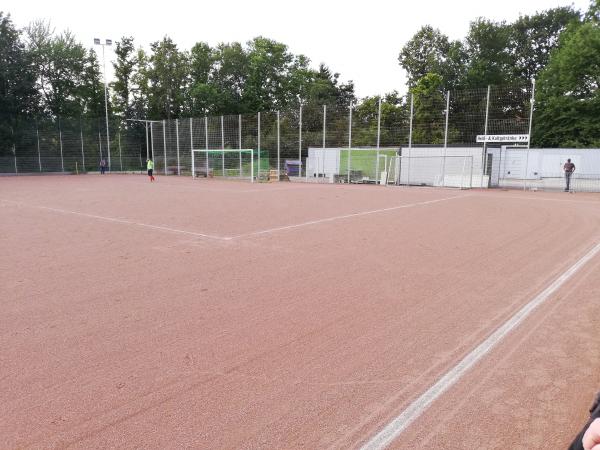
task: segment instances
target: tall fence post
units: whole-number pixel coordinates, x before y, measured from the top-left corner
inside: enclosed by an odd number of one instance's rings
[[[206,155],[205,162],[206,178],[210,177],[209,176],[209,151],[208,153],[209,148],[208,127],[208,118],[206,115],[204,119],[205,123],[205,143]]]
[[[446,100],[445,122],[444,145],[443,151],[442,172],[442,187],[445,186],[445,171],[447,151],[448,137],[449,114],[450,100],[450,91],[447,91]]]
[[[491,90],[491,86],[489,85],[487,86],[486,105],[486,109],[484,129],[484,134],[486,137],[488,132],[489,114],[490,96]],[[487,138],[485,138],[484,141],[482,160],[482,177],[485,170],[486,163],[487,159]],[[483,187],[483,177],[482,179],[481,186],[479,187]],[[490,175],[491,178],[491,174]]]
[[[119,155],[120,167],[120,171],[123,172],[122,158],[121,139],[121,132],[119,128],[118,137],[118,141]]]
[[[376,184],[380,184],[380,167],[379,165],[380,155],[379,148],[380,150],[381,115],[381,111],[382,101],[380,95],[378,102],[378,109],[377,130],[376,147],[377,151],[376,158]]]
[[[14,159],[15,176],[16,175],[18,175],[18,169],[16,152],[14,128],[11,125],[12,143],[12,148]]]
[[[528,168],[529,153],[531,138],[532,124],[534,107],[535,99],[535,85],[536,87],[535,78],[532,81],[532,91],[530,104],[529,127],[528,128],[529,138],[527,144],[527,148],[526,165],[525,169],[524,190],[527,186]]]
[[[100,160],[102,160],[102,150],[101,133],[99,129],[98,133],[98,137],[99,149]]]
[[[177,162],[177,176],[181,175],[180,166],[180,153],[179,132],[179,121],[177,118],[175,122],[176,128],[176,142]]]
[[[280,181],[280,113],[281,112],[277,111],[277,180]]]
[[[257,158],[258,165],[257,170],[257,181],[260,181],[261,160],[260,156],[261,152],[261,114],[259,111],[257,114],[257,149],[258,153]]]
[[[532,91],[530,103],[529,128],[528,126],[528,130],[529,137],[528,141],[527,146],[528,150],[530,148],[531,138],[533,119],[533,115],[535,104],[535,95],[536,81],[534,78],[532,81]]]
[[[163,142],[164,162],[164,174],[167,175],[167,160],[166,141],[166,121],[164,120],[162,121],[163,131]]]
[[[193,138],[193,120],[190,116],[189,122],[190,134],[190,146],[191,162],[190,160],[192,173],[192,178],[195,178],[195,163],[194,159]]]
[[[38,159],[39,171],[42,172],[41,154],[40,147],[39,129],[37,119],[35,120],[36,128],[37,147],[38,155]]]
[[[83,126],[82,121],[80,116],[80,138],[81,144],[82,164],[82,170],[84,173],[86,172],[85,159],[84,145],[83,132]]]
[[[325,149],[326,147],[326,121],[327,109],[326,105],[323,105],[323,139],[322,148]]]
[[[318,161],[317,164],[317,182],[319,181],[319,177],[321,173],[325,176],[325,166],[326,132],[327,132],[326,125],[327,109],[326,105],[323,105],[323,149],[321,153],[321,171],[318,170]]]
[[[150,123],[150,137],[151,153],[152,161],[155,162],[154,145],[153,130],[153,126],[154,122],[152,120]]]
[[[225,150],[224,131],[224,118],[222,114],[221,117],[221,139],[222,159],[222,176],[225,176],[225,161],[224,154],[225,156],[224,148]]]
[[[347,182],[350,183],[351,159],[352,136],[352,103],[350,103],[349,110],[348,134],[348,144],[347,167]]]
[[[299,138],[298,159],[299,163],[298,168],[298,176],[300,177],[303,175],[301,174],[302,168],[302,135],[303,119],[302,115],[303,111],[303,107],[300,103],[299,110]]]
[[[409,146],[408,148],[409,152],[408,159],[407,182],[407,186],[410,186],[410,168],[411,164],[412,144],[413,125],[414,107],[414,95],[415,94],[411,93],[410,107],[409,130]]]
[[[146,158],[149,159],[150,155],[149,135],[148,128],[148,121],[145,121],[145,128],[146,146]]]
[[[63,149],[62,134],[61,125],[61,121],[60,117],[58,117],[59,133],[60,155],[61,153],[61,166],[63,174],[65,172],[64,167]]]
[[[242,118],[241,114],[238,114],[238,149],[241,150],[242,148]],[[239,176],[242,177],[242,153],[240,150],[239,155]]]

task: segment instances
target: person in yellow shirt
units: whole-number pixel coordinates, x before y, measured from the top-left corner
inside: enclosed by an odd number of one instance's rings
[[[152,160],[153,159],[147,159],[147,172],[151,182],[153,182],[155,179],[153,175],[154,164]]]

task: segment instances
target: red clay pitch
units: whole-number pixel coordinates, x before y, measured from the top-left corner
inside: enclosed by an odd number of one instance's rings
[[[361,446],[503,323],[599,242],[600,196],[589,194],[554,194],[513,191],[471,191],[343,185],[257,184],[160,177],[152,184],[143,176],[0,177],[0,448],[352,448]],[[585,420],[587,406],[600,383],[598,276],[600,257],[596,257],[428,409],[391,444],[395,448],[565,448]]]

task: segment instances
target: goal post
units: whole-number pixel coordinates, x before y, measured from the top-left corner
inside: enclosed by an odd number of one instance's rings
[[[254,183],[255,175],[255,164],[254,160],[255,154],[253,149],[193,149],[191,162],[192,176],[194,178],[200,177],[211,178],[215,177],[241,179],[248,180]]]
[[[395,156],[389,160],[386,173],[386,184],[422,186],[449,187],[464,189],[470,189],[473,185],[473,155],[441,155],[439,156]]]

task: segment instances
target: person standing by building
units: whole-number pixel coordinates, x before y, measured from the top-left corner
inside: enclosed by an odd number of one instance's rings
[[[567,192],[570,190],[570,186],[571,178],[572,174],[574,173],[576,168],[574,164],[571,161],[571,159],[567,159],[567,162],[564,164],[563,169],[565,173],[565,178],[566,186],[564,191]]]
[[[154,164],[152,160],[153,159],[147,159],[147,172],[151,182],[153,182],[155,179],[153,175],[153,172]]]
[[[102,175],[106,172],[107,164],[105,159],[103,158],[101,158],[100,163],[100,172]]]

